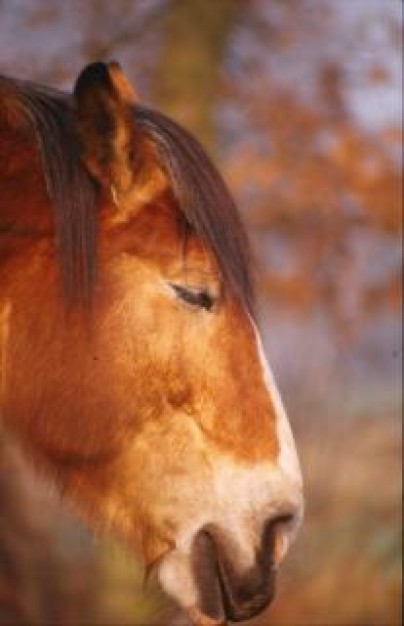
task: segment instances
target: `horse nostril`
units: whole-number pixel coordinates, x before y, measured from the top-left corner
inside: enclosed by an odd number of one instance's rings
[[[272,569],[277,569],[287,552],[296,520],[294,513],[284,513],[274,518],[272,518],[266,523],[263,534],[262,543],[262,558],[271,560],[271,565]]]

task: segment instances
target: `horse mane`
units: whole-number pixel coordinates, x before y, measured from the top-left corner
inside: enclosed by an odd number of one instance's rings
[[[96,184],[82,164],[79,144],[75,133],[73,103],[71,96],[63,92],[26,81],[21,81],[0,76],[0,94],[5,92],[33,131],[39,148],[47,190],[54,208],[56,237],[65,293],[70,301],[89,302],[96,278],[96,245],[98,193]],[[160,163],[168,176],[183,217],[202,241],[214,254],[225,283],[252,314],[253,308],[253,287],[248,239],[233,199],[222,178],[201,146],[187,131],[164,115],[152,109],[136,105],[133,111],[137,125],[152,137],[157,147]]]
[[[15,109],[34,134],[39,149],[47,191],[54,209],[55,231],[64,291],[68,301],[88,303],[95,280],[96,260],[96,222],[97,192],[95,184],[83,166],[80,157],[79,145],[73,131],[74,125],[71,99],[67,94],[26,81],[16,80],[0,76],[0,91],[10,102],[9,106]]]

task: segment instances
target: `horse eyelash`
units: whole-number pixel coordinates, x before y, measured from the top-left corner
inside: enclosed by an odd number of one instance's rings
[[[173,290],[178,298],[182,300],[188,304],[195,307],[203,308],[208,311],[211,310],[215,302],[214,298],[205,290],[195,290],[186,288],[181,285],[170,283],[170,286]]]

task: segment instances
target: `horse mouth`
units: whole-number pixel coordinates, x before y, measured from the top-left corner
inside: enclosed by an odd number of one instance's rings
[[[209,532],[201,531],[194,540],[193,553],[193,569],[199,593],[199,612],[207,619],[206,623],[212,624],[223,625],[228,621],[239,622],[250,619],[263,611],[273,599],[275,590],[275,572],[268,560],[257,559],[257,564],[247,572],[241,575],[237,571],[223,549]],[[205,623],[202,619],[200,623]]]

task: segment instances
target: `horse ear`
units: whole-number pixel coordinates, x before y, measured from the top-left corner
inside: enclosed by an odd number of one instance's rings
[[[74,90],[75,113],[77,131],[82,151],[82,158],[88,170],[103,187],[108,187],[118,194],[128,192],[134,184],[134,168],[133,164],[136,148],[137,132],[133,110],[137,97],[132,87],[117,62],[107,64],[99,62],[86,66],[78,77]]]

